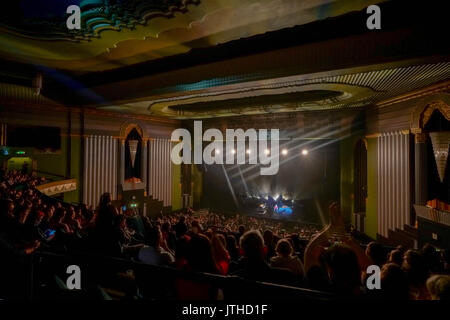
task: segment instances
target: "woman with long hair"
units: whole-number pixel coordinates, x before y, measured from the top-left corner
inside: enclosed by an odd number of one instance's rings
[[[231,258],[229,253],[226,248],[226,244],[225,237],[221,234],[213,234],[211,241],[214,261],[219,272],[223,275],[227,275]]]
[[[189,242],[186,258],[187,258],[187,264],[182,268],[187,271],[206,273],[219,273],[214,260],[212,248],[210,241],[207,237],[201,234],[199,234],[192,237]],[[217,298],[218,290],[209,283],[205,282],[193,282],[193,281],[181,278],[177,278],[176,283],[178,298],[182,300],[209,300]]]

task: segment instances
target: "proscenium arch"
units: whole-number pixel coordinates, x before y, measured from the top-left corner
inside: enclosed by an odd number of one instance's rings
[[[411,133],[421,133],[426,124],[435,110],[439,110],[439,111],[446,119],[450,121],[450,94],[446,93],[439,93],[430,95],[418,101],[414,110],[412,114],[411,121]]]

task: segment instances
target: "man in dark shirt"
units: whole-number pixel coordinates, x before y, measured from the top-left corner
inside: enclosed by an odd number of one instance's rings
[[[183,236],[188,231],[188,227],[185,221],[185,217],[183,216],[181,216],[178,222],[175,226],[175,230],[177,238],[179,238]]]
[[[265,262],[264,241],[259,231],[254,230],[246,232],[241,238],[240,243],[244,256],[236,263],[232,263],[230,266],[230,274],[252,280],[287,284],[292,283],[294,277],[292,273],[284,269],[272,268]]]

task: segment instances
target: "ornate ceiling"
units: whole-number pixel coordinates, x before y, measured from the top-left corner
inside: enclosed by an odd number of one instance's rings
[[[107,30],[119,32],[123,30],[135,30],[137,26],[146,26],[153,19],[158,17],[169,18],[174,18],[176,13],[187,13],[189,5],[199,5],[201,0],[154,0],[150,1],[134,0],[69,0],[61,0],[57,2],[23,0],[16,3],[12,10],[3,23],[8,30],[24,37],[39,40],[69,41],[76,42],[90,41],[101,37],[101,33]],[[69,30],[66,25],[68,15],[67,10],[72,4],[80,7],[81,29]]]
[[[349,12],[362,10],[370,4],[383,1],[349,0],[306,0],[302,1],[282,0],[39,0],[4,1],[0,5],[0,58],[41,65],[62,70],[68,70],[79,73],[112,69],[187,52],[194,48],[207,47],[280,29],[287,28],[341,15]],[[82,29],[70,31],[65,26],[67,17],[66,8],[73,3],[81,7]]]
[[[104,110],[114,110],[120,112],[133,112],[182,119],[205,118],[242,115],[288,112],[357,108],[372,105],[388,99],[450,78],[450,62],[444,62],[428,64],[424,63],[409,63],[372,66],[367,66],[361,69],[352,68],[323,73],[307,74],[260,81],[252,81],[235,85],[227,85],[188,91],[174,95],[170,97],[111,106],[98,107]]]
[[[0,104],[13,104],[82,107],[90,112],[165,119],[188,119],[310,111],[363,108],[450,79],[450,55],[448,43],[442,38],[445,12],[411,5],[406,8],[399,2],[351,0],[84,0],[20,0],[0,4],[0,70]],[[367,4],[379,3],[383,13],[383,30],[369,31],[365,24]],[[69,4],[79,4],[82,12],[82,29],[78,31],[65,30],[66,9]],[[43,85],[38,96],[31,84],[37,73],[43,74]],[[430,19],[419,19],[431,12]]]

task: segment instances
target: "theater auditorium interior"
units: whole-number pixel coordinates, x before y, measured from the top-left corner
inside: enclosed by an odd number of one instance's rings
[[[415,2],[364,0],[41,0],[1,1],[0,10],[0,300],[9,300],[236,301],[361,299],[366,300],[449,300],[450,294],[450,173],[447,165],[450,139],[450,59],[447,10],[436,2]],[[270,165],[274,171],[263,174]]]

